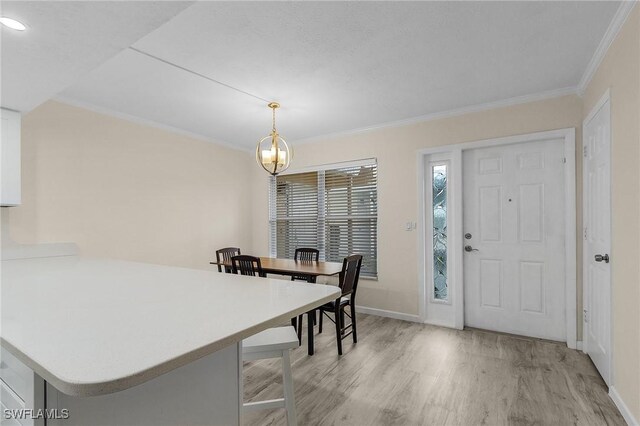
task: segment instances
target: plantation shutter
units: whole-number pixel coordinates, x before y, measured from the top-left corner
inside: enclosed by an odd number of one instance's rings
[[[275,247],[276,257],[283,258],[293,258],[297,247],[318,247],[318,215],[318,172],[305,173],[277,176],[275,180],[275,230],[273,225],[275,241],[271,244]]]
[[[320,252],[320,259],[339,263],[347,256],[353,254],[363,254],[362,276],[377,277],[377,166],[375,161],[369,160],[341,167],[328,167],[322,170],[298,174],[280,175],[272,179],[270,194],[270,251],[272,256],[283,258],[294,258],[295,248],[304,247],[317,248]]]
[[[325,171],[325,257],[326,261],[341,262],[344,257],[353,254],[363,254],[363,260],[361,274],[365,276],[377,276],[377,166],[375,165],[357,166]]]

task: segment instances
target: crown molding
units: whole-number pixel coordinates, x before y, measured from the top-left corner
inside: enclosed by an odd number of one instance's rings
[[[215,139],[196,133],[154,121],[142,118],[85,102],[58,95],[52,100],[65,104],[95,112],[101,114],[121,119],[138,124],[166,131],[206,142],[211,143],[227,148],[248,153],[253,153],[253,149],[248,149],[228,142]]]
[[[293,143],[300,144],[318,142],[323,140],[369,132],[382,129],[398,127],[441,119],[506,107],[571,95],[577,95],[577,87],[567,87],[495,101],[439,112],[424,115],[380,124],[376,125],[311,137],[292,141]]]
[[[631,11],[638,1],[632,1],[622,1],[613,18],[609,26],[587,66],[577,87],[578,96],[582,96],[613,42],[626,21]]]
[[[577,87],[566,87],[542,92],[458,108],[390,122],[311,137],[292,141],[292,143],[299,144],[311,143],[334,138],[365,133],[381,129],[398,127],[479,112],[560,97],[577,94]],[[215,140],[206,136],[171,126],[91,104],[62,96],[56,96],[53,100],[66,104],[140,124],[179,134],[232,149],[252,154],[255,150],[234,145],[230,142]]]

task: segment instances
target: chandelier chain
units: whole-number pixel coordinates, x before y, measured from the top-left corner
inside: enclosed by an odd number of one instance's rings
[[[274,133],[276,132],[275,117],[275,112],[276,108],[272,108],[272,129]]]

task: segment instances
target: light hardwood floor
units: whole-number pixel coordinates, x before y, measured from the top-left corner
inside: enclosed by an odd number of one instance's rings
[[[302,346],[292,351],[293,374],[299,425],[625,425],[624,420],[607,394],[607,388],[590,361],[583,353],[569,349],[563,344],[477,330],[460,331],[367,315],[358,315],[359,342],[354,346],[349,338],[343,342],[344,355],[338,358],[335,344],[334,329],[328,326],[321,335],[316,334],[316,355],[307,356],[305,341]],[[245,400],[282,398],[282,386],[280,360],[263,360],[245,364],[244,371]],[[244,414],[244,425],[285,425],[284,409],[276,409]]]

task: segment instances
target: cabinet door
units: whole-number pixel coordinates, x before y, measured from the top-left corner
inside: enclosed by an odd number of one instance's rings
[[[0,109],[0,173],[1,177],[0,198],[0,206],[18,206],[21,202],[21,163],[20,142],[21,118],[20,113],[4,109]]]
[[[43,379],[35,373],[7,350],[3,346],[0,350],[0,403],[2,410],[0,414],[0,424],[4,425],[41,426],[45,425],[44,418],[36,415],[39,410],[44,408],[44,393],[45,385]]]

